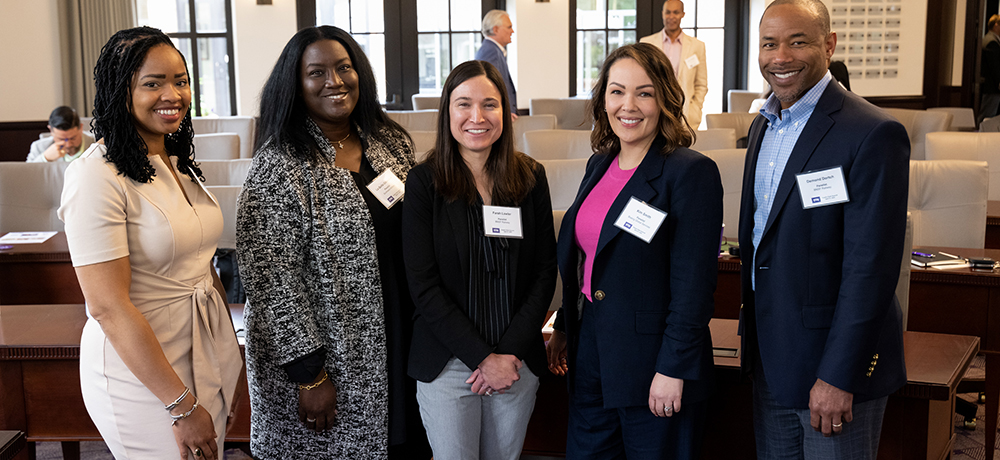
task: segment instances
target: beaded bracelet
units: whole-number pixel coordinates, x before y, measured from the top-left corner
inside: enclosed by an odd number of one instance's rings
[[[170,404],[165,406],[165,410],[169,412],[178,406],[186,397],[190,393],[190,389],[186,386],[184,392],[175,400]]]
[[[314,383],[308,384],[299,384],[298,386],[300,390],[311,390],[319,386],[328,379],[328,373],[323,368],[323,377],[318,381]]]
[[[182,414],[177,415],[169,414],[172,420],[172,426],[175,426],[178,421],[186,418],[190,416],[199,406],[199,401],[196,395],[194,397],[195,400],[193,405],[190,410]]]

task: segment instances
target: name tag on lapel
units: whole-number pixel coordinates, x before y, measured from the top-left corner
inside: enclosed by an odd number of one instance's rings
[[[376,198],[388,209],[400,201],[403,196],[405,191],[405,187],[403,183],[390,169],[387,169],[366,186]]]
[[[516,207],[490,206],[483,205],[483,215],[484,219],[483,226],[485,235],[491,237],[523,238],[520,208]]]
[[[842,168],[839,166],[825,170],[798,174],[796,176],[803,207],[805,209],[831,205],[850,201]]]
[[[700,64],[700,61],[697,55],[691,55],[684,61],[688,68],[689,69],[693,68]]]
[[[632,196],[629,201],[617,219],[614,225],[619,228],[640,239],[647,243],[649,243],[668,214],[641,201]]]

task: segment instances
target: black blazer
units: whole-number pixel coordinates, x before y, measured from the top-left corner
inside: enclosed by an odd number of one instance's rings
[[[761,115],[751,125],[744,175],[739,232],[742,261],[742,297],[741,321],[744,369],[752,369],[753,348],[758,346],[770,392],[782,406],[807,409],[810,390],[818,378],[853,395],[856,403],[888,395],[906,383],[903,353],[901,310],[895,295],[905,235],[910,143],[904,127],[888,114],[831,81],[821,96],[786,163],[758,249],[753,246],[754,183],[757,159],[767,122]],[[795,177],[798,173],[822,170],[842,166],[850,202],[804,210]],[[756,270],[756,292],[751,283],[751,271]]]
[[[652,378],[657,373],[685,380],[682,400],[690,403],[708,398],[713,370],[712,342],[708,325],[714,311],[713,295],[717,281],[718,254],[723,216],[723,190],[718,168],[712,160],[690,149],[678,148],[665,156],[658,153],[665,140],[658,138],[612,205],[603,223],[592,272],[592,292],[603,291],[603,300],[591,295],[599,319],[598,344],[604,407],[647,406]],[[580,205],[616,159],[617,155],[593,155],[590,160],[575,202],[565,214],[558,239],[558,260],[563,282],[563,303],[555,328],[567,332],[570,354],[569,379],[570,391],[574,391],[574,371],[580,318],[577,302],[580,295],[582,253],[575,241],[575,226]],[[668,214],[649,244],[613,225],[632,196]]]
[[[403,210],[403,249],[409,287],[416,306],[408,372],[415,379],[426,382],[435,379],[453,355],[473,370],[491,353],[512,354],[525,361],[532,372],[539,376],[548,368],[541,330],[554,290],[556,273],[553,219],[547,179],[542,165],[528,158],[533,165],[536,184],[522,202],[514,205],[521,208],[523,239],[509,239],[509,253],[513,290],[512,307],[517,311],[497,347],[488,346],[466,313],[469,281],[469,239],[471,234],[467,204],[462,201],[449,202],[435,191],[432,170],[427,163],[414,167],[408,175]]]

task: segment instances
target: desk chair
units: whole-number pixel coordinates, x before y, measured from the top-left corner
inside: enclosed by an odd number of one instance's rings
[[[744,164],[745,166],[746,149],[737,149],[708,150],[701,152],[706,156],[712,159],[716,164],[720,172],[724,193],[723,197],[724,217],[723,221],[725,225],[723,234],[727,239],[738,240],[738,229],[741,200]]]
[[[976,131],[976,124],[975,115],[972,108],[962,107],[937,107],[927,109],[928,112],[940,112],[949,113],[953,116],[952,121],[948,129],[950,131]]]
[[[234,160],[240,158],[240,137],[235,133],[217,133],[195,134],[193,141],[196,157],[196,161],[207,160]]]
[[[736,134],[735,130],[730,128],[713,128],[705,130],[699,130],[694,133],[696,134],[694,144],[689,148],[701,152],[707,150],[732,149],[737,148]]]
[[[253,151],[255,130],[255,118],[248,116],[227,116],[225,117],[192,117],[192,126],[195,134],[224,133],[234,133],[239,137],[240,155],[236,158],[252,158],[254,153]]]
[[[523,136],[524,152],[537,160],[576,159],[588,159],[593,153],[590,143],[590,131],[558,129],[538,130],[525,132]]]
[[[437,134],[436,131],[408,131],[414,143],[414,151],[417,163],[423,162],[426,157],[428,152],[435,147]]]
[[[60,205],[64,179],[64,172],[69,163],[63,161],[42,163],[0,162],[0,235],[13,231],[64,231],[64,225],[57,215],[57,211]]]
[[[980,132],[1000,132],[1000,116],[997,116],[985,119],[980,123]]]
[[[735,130],[736,142],[735,148],[745,148],[750,127],[753,121],[759,114],[753,113],[742,112],[740,113],[732,113],[710,114],[705,115],[708,129],[729,128]]]
[[[413,110],[438,110],[440,102],[440,94],[433,95],[429,94],[412,94],[411,99]]]
[[[553,210],[565,211],[573,204],[582,181],[586,170],[587,159],[555,159],[553,160],[538,160],[545,168]]]
[[[524,144],[523,135],[525,132],[539,130],[548,130],[557,128],[557,119],[555,115],[547,114],[541,115],[522,115],[513,121],[513,131],[515,146],[515,150],[524,152],[526,148]]]
[[[732,113],[748,113],[752,102],[760,96],[760,92],[744,90],[730,89],[727,94],[728,108],[727,112]]]
[[[910,139],[911,147],[910,160],[925,160],[925,135],[930,132],[947,131],[951,125],[953,116],[949,113],[940,111],[932,112],[921,110],[886,108],[885,111],[897,119],[905,128]]]
[[[386,111],[387,115],[408,131],[437,131],[438,110],[433,110],[405,111]]]
[[[986,208],[988,185],[988,164],[982,161],[940,160],[936,161],[910,161],[908,209],[913,222],[913,245],[966,248],[985,248]]]
[[[205,180],[206,187],[211,186],[242,186],[247,176],[249,169],[252,164],[252,159],[238,159],[234,160],[210,160],[198,161]]]
[[[966,132],[933,132],[926,135],[926,160],[960,160],[983,161],[987,162],[989,166],[989,200],[1000,200],[1000,133]]]
[[[529,114],[533,116],[547,114],[555,115],[557,119],[557,128],[560,129],[591,131],[593,124],[587,108],[590,101],[589,98],[555,98],[553,99],[531,99],[529,103]]]

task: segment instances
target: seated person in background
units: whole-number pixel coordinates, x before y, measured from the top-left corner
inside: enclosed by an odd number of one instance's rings
[[[45,137],[33,142],[30,147],[26,162],[50,162],[60,160],[69,162],[74,160],[95,141],[94,137],[88,132],[83,131],[80,119],[77,113],[73,108],[66,106],[60,106],[53,110],[50,115],[47,126],[52,137]]]

